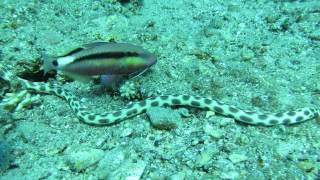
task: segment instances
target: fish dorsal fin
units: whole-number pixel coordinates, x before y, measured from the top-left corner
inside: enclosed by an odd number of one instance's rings
[[[99,46],[104,45],[109,43],[107,42],[95,42],[91,43],[85,44],[79,47],[73,48],[72,48],[61,56],[59,57],[69,56],[77,53],[85,49],[91,49],[96,47]]]
[[[61,56],[58,57],[60,57],[69,56],[78,54],[80,56],[87,55],[90,51],[90,55],[91,54],[95,52],[116,53],[121,53],[125,52],[131,54],[139,54],[144,52],[144,50],[140,47],[131,44],[125,43],[116,43],[110,42],[96,41],[98,42],[87,43],[89,44],[84,44],[79,47],[73,48],[65,53]]]
[[[108,42],[98,41],[96,42],[94,42],[82,45],[82,48],[87,49],[94,48],[98,46],[109,44],[112,44]]]
[[[110,53],[122,52],[135,53],[139,54],[140,53],[144,52],[144,51],[141,47],[127,43],[121,43],[107,42],[97,41],[99,42],[95,42],[82,45],[83,49],[93,49],[97,51],[100,51]]]
[[[66,53],[62,56],[59,57],[63,57],[70,56],[80,57],[85,56],[89,54],[92,54],[96,52],[102,52],[106,49],[105,47],[113,43],[103,42],[94,42],[92,43],[84,44],[79,47],[75,48],[74,48]]]
[[[67,53],[62,56],[69,56],[78,52],[84,49],[83,47],[78,47],[76,48],[71,50]]]

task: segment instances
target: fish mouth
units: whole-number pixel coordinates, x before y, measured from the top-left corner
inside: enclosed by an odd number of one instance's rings
[[[157,59],[155,55],[150,53],[147,53],[141,56],[146,59],[146,68],[148,68],[155,64],[157,61]]]

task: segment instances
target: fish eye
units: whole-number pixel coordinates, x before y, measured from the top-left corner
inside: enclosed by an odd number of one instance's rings
[[[55,60],[51,62],[53,63],[52,64],[55,66],[59,65],[58,64],[57,60]]]

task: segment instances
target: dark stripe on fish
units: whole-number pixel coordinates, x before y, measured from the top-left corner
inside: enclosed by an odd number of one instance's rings
[[[78,52],[82,51],[84,48],[80,47],[78,48],[77,48],[71,51],[64,55],[62,56],[69,56]]]
[[[140,54],[136,52],[105,52],[107,53],[102,53],[92,54],[80,57],[75,60],[75,61],[79,61],[95,59],[95,60],[100,59],[118,59],[126,57],[138,57]]]

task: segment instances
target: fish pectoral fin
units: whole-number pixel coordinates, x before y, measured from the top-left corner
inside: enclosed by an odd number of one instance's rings
[[[120,82],[124,77],[123,75],[101,75],[100,78],[100,84],[104,86],[113,86]]]
[[[66,72],[64,72],[62,73],[69,77],[73,79],[81,82],[86,83],[90,82],[92,79],[92,77],[90,76],[79,75],[77,74]]]
[[[141,75],[147,71],[148,69],[149,68],[145,69],[141,71],[137,71],[130,74],[129,73],[129,78],[132,79],[137,77]]]

